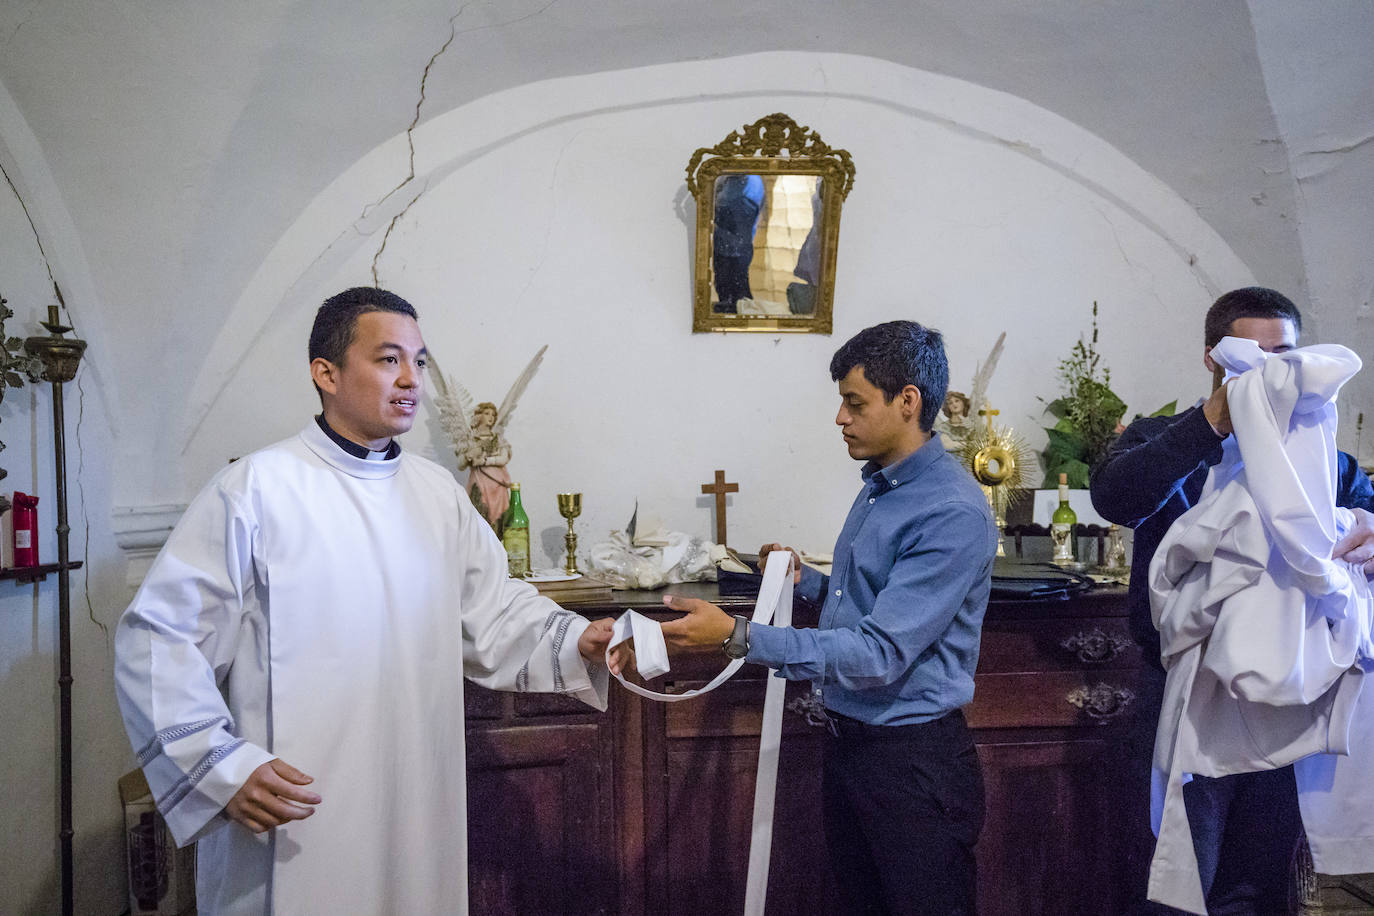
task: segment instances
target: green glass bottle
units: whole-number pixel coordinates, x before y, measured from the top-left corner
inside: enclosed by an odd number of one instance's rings
[[[510,483],[510,505],[503,518],[503,528],[502,541],[507,554],[509,573],[511,577],[522,578],[527,577],[531,571],[530,560],[529,519],[522,505],[520,485],[516,483]]]
[[[1069,504],[1067,476],[1064,472],[1059,477],[1059,504],[1052,516],[1050,529],[1053,548],[1052,562],[1061,566],[1073,566],[1077,564],[1077,536],[1075,530],[1077,522],[1076,514]]]

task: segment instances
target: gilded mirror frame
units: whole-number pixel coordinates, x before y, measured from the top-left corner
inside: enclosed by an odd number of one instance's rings
[[[826,145],[818,134],[782,113],[774,113],[731,133],[714,147],[696,149],[687,166],[686,186],[696,202],[693,332],[727,331],[831,333],[839,225],[842,204],[854,184],[855,169],[849,152]],[[713,260],[718,179],[733,175],[774,179],[785,175],[819,178],[819,204],[813,199],[812,228],[818,243],[818,280],[807,294],[814,297],[814,306],[810,313],[757,315],[729,313],[712,300],[716,288]],[[797,311],[790,289],[787,296],[790,311]]]

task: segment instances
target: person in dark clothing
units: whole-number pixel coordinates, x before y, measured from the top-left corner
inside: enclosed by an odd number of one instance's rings
[[[1222,442],[1232,432],[1225,388],[1209,351],[1224,335],[1254,339],[1267,352],[1276,353],[1295,348],[1302,318],[1293,302],[1274,290],[1251,286],[1224,294],[1209,308],[1204,327],[1204,364],[1213,374],[1213,391],[1205,401],[1172,417],[1141,418],[1130,424],[1090,476],[1093,506],[1106,519],[1135,529],[1128,601],[1131,630],[1145,657],[1133,745],[1136,778],[1148,780],[1165,676],[1160,657],[1160,638],[1152,620],[1149,593],[1149,568],[1156,550],[1172,523],[1198,502],[1211,467],[1222,459]],[[1302,829],[1291,766],[1272,771],[1215,778],[1195,777],[1183,790],[1210,914],[1287,912],[1291,863]],[[1357,525],[1335,548],[1333,556],[1364,565],[1366,574],[1374,574],[1374,487],[1351,455],[1339,452],[1337,504],[1355,510]],[[1141,811],[1137,830],[1148,824],[1148,811]]]
[[[754,240],[765,196],[765,189],[761,176],[754,174],[730,174],[717,179],[714,211],[713,270],[719,302],[714,307],[715,312],[736,313],[739,298],[752,298],[748,271],[754,255]]]

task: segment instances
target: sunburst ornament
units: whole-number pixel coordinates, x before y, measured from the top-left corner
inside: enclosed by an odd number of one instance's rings
[[[1034,453],[1024,439],[1008,426],[994,426],[993,418],[1001,413],[986,402],[978,414],[987,420],[984,428],[976,428],[970,431],[958,452],[959,457],[982,487],[994,516],[998,532],[997,557],[1006,556],[1001,532],[1005,529],[1007,508],[1016,500],[1023,496],[1029,473],[1035,464]]]

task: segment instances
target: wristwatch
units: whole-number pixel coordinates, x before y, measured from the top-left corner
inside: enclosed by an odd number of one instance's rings
[[[748,653],[750,647],[749,638],[749,618],[741,615],[735,615],[735,622],[731,635],[722,644],[722,649],[726,655],[732,659],[743,659]]]

